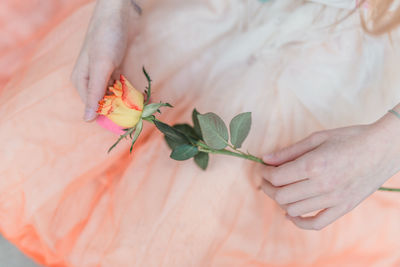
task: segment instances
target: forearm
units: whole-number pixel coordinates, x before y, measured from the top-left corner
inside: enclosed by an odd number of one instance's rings
[[[97,0],[95,9],[92,16],[88,29],[87,37],[92,33],[97,34],[104,34],[101,29],[105,29],[112,25],[121,32],[122,35],[128,37],[132,35],[133,26],[140,17],[141,8],[134,5],[132,0]]]
[[[137,18],[142,12],[142,8],[141,8],[143,0],[98,0],[96,5],[96,9],[94,13],[94,18],[99,17],[116,20],[117,19],[129,20],[133,18]]]
[[[382,148],[387,162],[388,166],[392,165],[400,171],[400,163],[400,117],[390,112],[386,112],[382,117],[371,125],[372,132],[374,135],[376,144]],[[400,114],[400,103],[391,109]]]

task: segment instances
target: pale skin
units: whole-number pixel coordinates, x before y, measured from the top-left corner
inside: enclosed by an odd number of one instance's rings
[[[321,230],[353,209],[374,192],[384,183],[400,170],[400,119],[390,112],[372,124],[352,126],[317,132],[290,146],[270,154],[264,156],[263,160],[268,163],[279,167],[262,166],[259,173],[263,178],[262,189],[266,194],[277,202],[287,213],[287,218],[300,228],[311,230]],[[303,216],[308,213],[319,211],[315,216]],[[400,104],[393,109],[400,111]]]
[[[298,227],[303,229],[318,230],[322,229],[353,209],[374,192],[400,169],[400,119],[390,113],[386,113],[382,118],[371,124],[353,126],[317,132],[290,146],[262,157],[265,162],[276,167],[260,165],[259,175],[263,178],[262,190],[285,210],[288,218]],[[84,43],[72,74],[71,79],[78,91],[85,105],[84,120],[90,122],[95,119],[98,102],[104,96],[108,83],[119,74],[118,70],[126,53],[128,42],[130,38],[129,26],[138,17],[138,13],[131,1],[123,0],[98,0],[97,5],[89,26]],[[309,213],[320,211],[314,216],[304,216]],[[394,109],[400,112],[400,103]],[[140,1],[135,2],[140,5]]]
[[[93,121],[97,116],[96,112],[98,105],[98,101],[102,99],[110,80],[119,76],[119,68],[125,56],[129,39],[132,38],[132,34],[129,30],[139,15],[134,6],[133,1],[123,0],[98,0],[93,14],[78,58],[71,75],[71,81],[77,89],[80,96],[85,106],[83,119],[88,122]]]

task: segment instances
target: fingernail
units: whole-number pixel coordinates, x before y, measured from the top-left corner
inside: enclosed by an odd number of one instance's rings
[[[263,161],[267,161],[272,159],[274,157],[274,153],[271,153],[267,154],[262,157]]]
[[[90,121],[96,118],[96,113],[93,109],[87,108],[85,110],[84,116],[84,120],[86,121]]]

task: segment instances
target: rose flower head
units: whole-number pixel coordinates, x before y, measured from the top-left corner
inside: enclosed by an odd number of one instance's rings
[[[111,94],[104,96],[102,100],[99,101],[99,105],[97,113],[106,117],[113,122],[119,126],[123,128],[129,128],[134,127],[137,125],[141,118],[144,106],[144,95],[133,87],[131,83],[121,74],[120,80],[115,81],[114,85],[108,88]]]
[[[99,106],[97,112],[101,116],[98,116],[97,121],[101,126],[115,133],[120,135],[117,141],[112,145],[108,151],[109,152],[122,140],[128,137],[132,139],[130,150],[131,151],[143,128],[143,121],[147,121],[157,125],[162,123],[156,118],[155,113],[161,113],[160,108],[163,107],[173,107],[168,103],[161,102],[157,103],[150,103],[151,93],[151,79],[143,66],[143,73],[145,74],[148,84],[143,94],[135,89],[127,79],[122,75],[120,76],[120,80],[115,81],[114,85],[108,89],[109,92],[99,102]],[[144,99],[146,95],[146,101]]]

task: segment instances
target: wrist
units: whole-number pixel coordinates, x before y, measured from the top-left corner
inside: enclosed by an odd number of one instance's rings
[[[393,137],[398,136],[400,136],[400,117],[396,116],[397,115],[393,113],[388,111],[382,117],[372,124],[372,125],[376,130],[380,130],[385,132],[387,136]],[[396,107],[392,109],[400,115],[400,107]]]
[[[390,112],[386,112],[380,119],[370,125],[370,127],[374,135],[377,140],[376,141],[383,145],[386,149],[384,150],[388,153],[393,157],[396,162],[400,163],[400,118]],[[400,108],[398,107],[393,109],[400,113]]]

